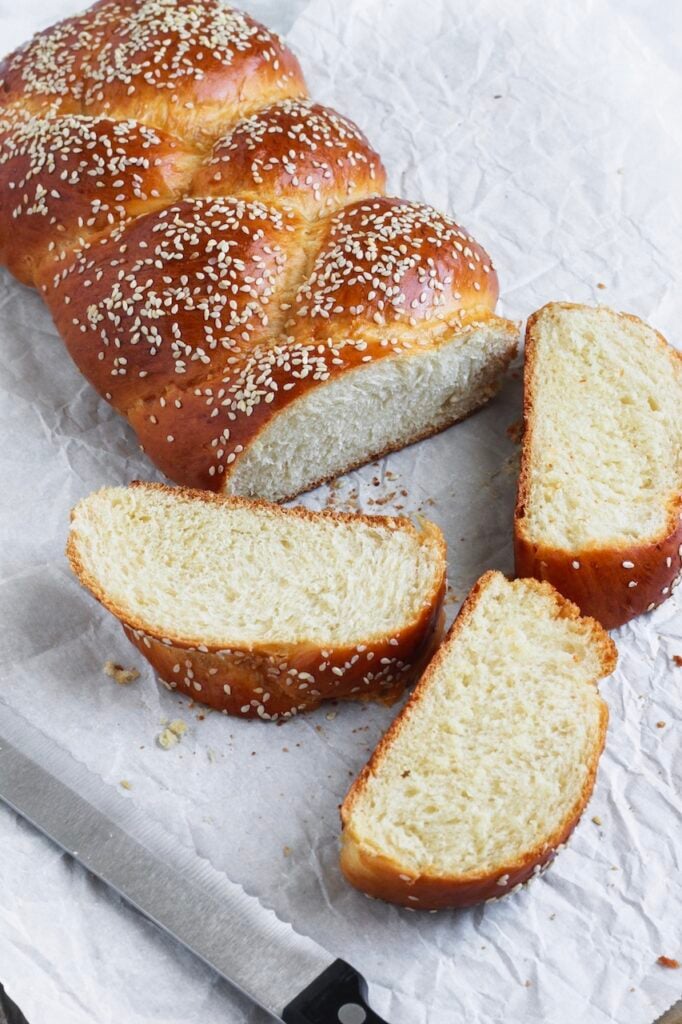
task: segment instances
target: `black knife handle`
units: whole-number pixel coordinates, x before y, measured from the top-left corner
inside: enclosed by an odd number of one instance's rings
[[[309,986],[289,1003],[282,1013],[282,1018],[285,1024],[387,1024],[370,1007],[367,1001],[367,988],[365,980],[356,970],[343,960],[338,959],[312,982]]]

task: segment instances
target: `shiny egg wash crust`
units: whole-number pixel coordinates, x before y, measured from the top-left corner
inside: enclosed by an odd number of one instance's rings
[[[349,649],[324,650],[314,654],[260,653],[237,649],[210,651],[204,645],[177,647],[169,638],[158,638],[124,624],[125,635],[146,657],[150,651],[155,657],[155,669],[165,688],[183,692],[201,702],[220,709],[224,713],[270,721],[285,720],[319,707],[323,700],[335,699],[346,700],[381,699],[392,704],[403,692],[406,685],[414,680],[423,658],[404,660],[390,652],[400,644],[399,637],[391,637],[377,650],[361,644]],[[254,676],[261,684],[254,688]]]
[[[0,215],[0,258],[21,281],[40,287],[73,359],[104,398],[129,419],[143,446],[163,471],[189,485],[221,490],[245,447],[276,412],[335,374],[388,356],[437,345],[487,319],[497,302],[497,279],[487,254],[461,227],[428,206],[386,196],[383,163],[354,123],[308,99],[299,63],[278,36],[241,13],[212,0],[104,0],[86,12],[42,32],[0,65],[0,194],[9,199]]]

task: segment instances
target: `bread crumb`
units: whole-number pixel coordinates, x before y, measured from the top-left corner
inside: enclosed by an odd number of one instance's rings
[[[138,679],[140,674],[135,668],[126,668],[108,659],[103,666],[103,672],[108,676],[114,679],[117,684],[122,685],[126,685],[131,683]]]
[[[677,667],[682,667],[682,655],[677,655],[677,654],[672,656],[672,659],[674,663]]]
[[[164,728],[161,733],[158,734],[156,738],[157,743],[162,749],[167,750],[178,744],[178,736],[173,733],[170,729]]]
[[[666,726],[666,722],[662,720],[656,722],[656,727],[660,729],[664,728]]]
[[[597,283],[596,287],[601,290],[603,290],[607,288],[606,284],[602,282],[597,282]]]
[[[397,492],[395,491],[391,491],[378,498],[368,498],[368,504],[374,506],[383,506],[393,501],[396,496]]]
[[[125,789],[127,790],[131,790],[132,789],[132,785],[129,780],[125,779],[121,779],[123,780],[120,780],[120,786]]]
[[[325,716],[327,720],[331,721],[335,719],[337,715],[337,711],[328,711]]]
[[[187,724],[181,719],[175,719],[168,724],[157,737],[157,743],[161,748],[166,750],[175,746],[187,730]]]
[[[594,824],[600,826],[602,825],[602,820],[598,815],[594,815],[591,819]]]
[[[292,851],[290,847],[286,845],[283,848],[283,853],[284,857],[288,857],[290,856]]]
[[[680,963],[675,959],[662,955],[658,957],[656,962],[661,966],[671,969],[677,969],[680,967]]]

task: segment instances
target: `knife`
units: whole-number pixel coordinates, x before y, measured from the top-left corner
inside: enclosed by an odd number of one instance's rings
[[[187,877],[143,843],[136,840],[75,790],[54,776],[4,738],[0,737],[0,799],[64,850],[161,929],[173,937],[237,989],[286,1024],[386,1024],[368,1005],[366,981],[350,964],[334,957],[312,940],[299,934],[232,882],[221,886],[219,896]]]

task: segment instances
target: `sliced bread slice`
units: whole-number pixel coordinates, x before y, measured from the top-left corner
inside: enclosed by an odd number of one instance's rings
[[[664,338],[640,319],[606,309],[552,302],[531,316],[527,325],[524,410],[525,428],[515,522],[516,575],[548,580],[583,610],[611,629],[663,602],[678,579],[682,564],[682,354],[668,345]]]
[[[474,586],[451,630],[409,699],[343,802],[341,868],[350,882],[367,894],[420,910],[462,906],[505,895],[540,871],[572,831],[591,796],[609,715],[595,683],[615,668],[617,650],[609,637],[594,619],[580,618],[578,609],[547,584],[531,580],[509,581],[498,572],[487,572]]]
[[[322,698],[394,698],[417,673],[432,650],[445,587],[445,543],[438,527],[425,521],[420,530],[407,519],[287,509],[261,502],[136,482],[129,487],[104,488],[81,501],[73,511],[67,553],[75,574],[99,601],[121,620],[126,633],[168,686],[227,713],[275,721],[318,706]]]

